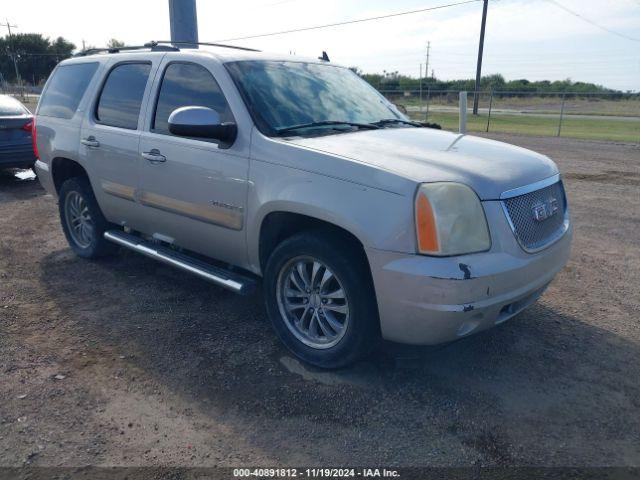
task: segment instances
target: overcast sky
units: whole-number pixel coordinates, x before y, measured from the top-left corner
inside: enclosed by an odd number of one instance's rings
[[[640,91],[640,43],[610,33],[573,16],[547,0],[490,0],[486,35],[483,74],[502,73],[507,79],[526,78],[533,80],[566,78],[597,83],[616,89]],[[316,57],[325,49],[333,62],[357,66],[366,72],[399,71],[416,77],[425,60],[427,40],[431,41],[430,67],[439,79],[474,78],[482,4],[477,3],[358,24],[233,42],[258,49]],[[64,36],[80,47],[84,38],[88,45],[103,46],[112,36],[132,45],[169,37],[168,0],[31,0],[23,2],[4,0],[1,14],[18,26],[17,32],[38,32],[50,37]],[[256,0],[198,0],[199,34],[201,41],[212,41],[363,18],[452,3],[459,0]],[[608,29],[640,40],[640,0],[555,0],[560,4]]]

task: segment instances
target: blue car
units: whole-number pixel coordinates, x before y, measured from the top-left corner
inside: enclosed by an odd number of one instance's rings
[[[34,125],[33,116],[23,104],[11,96],[5,95],[0,95],[0,169],[7,168],[32,168],[36,160],[33,142],[33,133]]]

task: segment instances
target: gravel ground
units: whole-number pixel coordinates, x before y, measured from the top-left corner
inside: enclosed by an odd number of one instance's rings
[[[640,465],[640,330],[638,319],[640,300],[640,150],[638,146],[564,139],[492,136],[548,154],[557,161],[564,175],[576,231],[572,259],[537,304],[500,327],[440,348],[415,348],[387,345],[366,361],[344,371],[324,372],[308,368],[289,356],[276,340],[265,317],[259,296],[242,298],[130,252],[94,263],[76,258],[67,247],[58,222],[56,206],[34,180],[17,178],[15,171],[0,174],[0,466],[76,466],[192,466],[381,465],[414,466],[522,465],[567,466]]]

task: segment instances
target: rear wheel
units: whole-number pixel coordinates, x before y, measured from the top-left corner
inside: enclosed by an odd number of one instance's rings
[[[88,179],[80,176],[66,180],[61,187],[59,193],[59,211],[63,230],[69,244],[76,254],[85,258],[96,258],[113,253],[117,247],[103,238],[104,232],[113,227],[104,217],[97,203]]]
[[[287,239],[276,248],[267,263],[265,271],[265,299],[269,315],[275,330],[282,341],[295,355],[307,362],[323,368],[336,368],[348,365],[370,352],[379,339],[377,310],[370,274],[362,253],[348,243],[334,235],[317,232],[306,232]]]

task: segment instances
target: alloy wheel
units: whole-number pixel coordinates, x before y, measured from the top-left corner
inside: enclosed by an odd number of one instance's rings
[[[276,287],[279,310],[288,328],[298,340],[310,347],[320,349],[330,348],[338,343],[346,333],[349,321],[349,302],[345,291],[339,278],[327,265],[315,258],[306,256],[293,258],[287,262],[280,271]]]
[[[65,210],[65,214],[68,230],[74,242],[81,248],[88,248],[91,244],[94,238],[94,223],[89,211],[88,204],[79,192],[74,191],[70,191],[66,197],[64,206]]]

